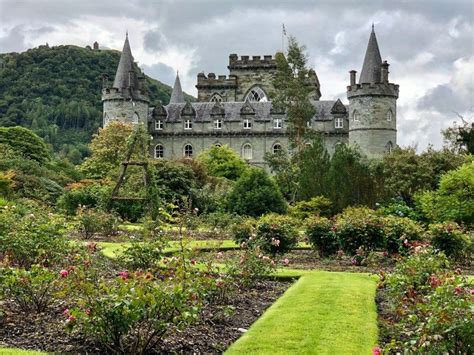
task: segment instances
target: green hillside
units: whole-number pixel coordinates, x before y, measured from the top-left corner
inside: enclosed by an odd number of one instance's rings
[[[106,73],[113,80],[121,52],[113,50],[93,50],[70,45],[52,47],[42,46],[19,53],[0,54],[0,58],[4,61],[4,67],[0,69],[0,126],[21,126],[30,128],[52,146],[55,151],[76,163],[88,154],[87,144],[102,122],[101,87],[101,74]],[[170,87],[156,80],[147,77],[147,88],[152,104],[156,104],[159,100],[165,104],[169,101],[171,91]]]

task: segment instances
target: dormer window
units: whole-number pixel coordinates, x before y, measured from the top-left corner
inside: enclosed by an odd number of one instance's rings
[[[391,110],[390,109],[387,113],[386,117],[387,121],[392,121],[393,115]]]
[[[342,129],[343,127],[343,118],[338,117],[338,118],[335,119],[335,128],[338,129]]]
[[[222,129],[222,120],[220,119],[215,119],[214,122],[214,129]]]
[[[359,113],[356,111],[354,111],[353,114],[353,120],[356,121],[360,121]]]
[[[251,129],[252,127],[252,121],[251,123],[250,119],[244,119],[243,124],[243,128],[246,129]]]
[[[189,120],[185,120],[184,125],[184,129],[189,130],[193,129],[192,128],[192,121],[188,119]]]
[[[163,130],[163,121],[161,120],[156,120],[155,123],[155,130]]]
[[[273,128],[276,129],[281,129],[282,127],[282,119],[280,118],[277,118],[273,119]]]

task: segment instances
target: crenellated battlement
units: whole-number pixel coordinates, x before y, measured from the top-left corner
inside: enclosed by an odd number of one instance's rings
[[[228,69],[232,71],[236,69],[240,70],[243,69],[276,69],[276,61],[275,57],[271,55],[258,56],[253,56],[251,57],[247,55],[243,55],[239,58],[238,54],[229,54],[229,62]]]
[[[391,83],[363,83],[361,84],[355,84],[347,86],[347,97],[350,98],[360,96],[391,96],[397,98],[399,94],[399,85]]]
[[[209,73],[207,76],[202,72],[197,75],[197,83],[196,87],[199,89],[201,88],[216,87],[214,88],[220,87],[233,88],[237,86],[237,81],[235,76],[218,75],[217,78],[215,73]]]

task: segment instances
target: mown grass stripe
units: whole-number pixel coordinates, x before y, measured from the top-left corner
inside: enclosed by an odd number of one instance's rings
[[[235,354],[370,354],[377,341],[378,334],[375,298],[376,283],[375,279],[365,274],[325,272],[321,271],[314,271],[304,275],[279,299],[257,321],[236,343],[229,348],[226,354],[230,355]]]

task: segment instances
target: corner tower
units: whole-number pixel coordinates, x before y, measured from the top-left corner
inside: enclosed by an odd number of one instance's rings
[[[145,78],[143,74],[136,68],[130,46],[127,33],[117,70],[112,87],[108,86],[108,78],[105,74],[103,77],[102,100],[103,104],[103,124],[104,128],[110,121],[118,121],[138,124],[139,122],[146,123],[148,118],[149,100],[144,88]]]
[[[396,103],[399,91],[399,86],[388,81],[389,65],[386,61],[382,61],[373,25],[369,40],[358,85],[356,82],[356,70],[350,71],[350,84],[347,88],[347,95],[349,102],[349,144],[356,145],[370,158],[380,158],[385,154],[390,152],[396,145]]]

